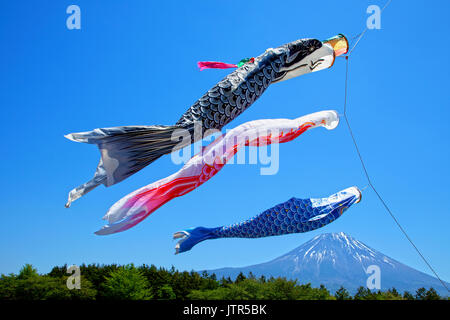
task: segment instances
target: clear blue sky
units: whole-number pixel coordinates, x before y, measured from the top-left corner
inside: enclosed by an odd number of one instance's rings
[[[200,188],[165,205],[136,227],[116,235],[100,237],[92,233],[103,225],[102,216],[113,203],[129,192],[172,173],[179,169],[166,156],[124,182],[109,188],[101,187],[74,203],[70,209],[64,209],[68,191],[91,178],[100,155],[94,146],[74,143],[64,138],[64,134],[101,127],[140,124],[173,124],[186,109],[207,90],[229,72],[225,70],[197,71],[196,62],[203,59],[233,62],[262,53],[265,49],[305,37],[324,39],[341,32],[352,38],[364,29],[368,4],[384,5],[385,1],[323,1],[319,3],[294,1],[142,1],[48,1],[3,1],[0,7],[0,38],[2,45],[0,64],[1,144],[1,178],[0,273],[17,272],[24,263],[32,263],[41,272],[48,272],[54,265],[90,263],[145,263],[187,270],[249,265],[266,261],[285,253],[320,233],[343,231],[393,258],[425,272],[429,271],[369,189],[364,190],[363,199],[336,222],[314,232],[254,240],[226,239],[202,243],[189,252],[175,256],[172,233],[190,226],[216,226],[241,221],[291,197],[323,197],[352,185],[363,188],[367,183],[344,122],[334,131],[316,129],[281,147],[280,171],[275,176],[260,176],[258,165],[230,165]],[[382,16],[382,29],[368,32],[353,53],[350,61],[349,118],[374,183],[412,238],[444,279],[450,280],[449,230],[450,162],[449,43],[448,1],[417,1],[410,3],[394,0]],[[339,58],[333,68],[273,85],[253,106],[227,127],[233,127],[247,121],[266,118],[291,118],[326,109],[343,110],[345,63]],[[81,7],[81,30],[67,30],[66,9],[72,3]]]

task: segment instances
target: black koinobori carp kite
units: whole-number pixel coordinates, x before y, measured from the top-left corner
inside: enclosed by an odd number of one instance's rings
[[[332,66],[336,57],[348,52],[348,43],[344,35],[339,35],[325,41],[321,41],[314,39],[303,39],[294,41],[276,48],[267,49],[263,54],[255,58],[247,59],[242,63],[236,65],[237,69],[228,75],[207,92],[184,113],[175,125],[169,126],[154,125],[150,126],[126,126],[96,129],[92,131],[68,134],[66,138],[74,141],[88,143],[97,145],[100,150],[101,158],[94,176],[90,181],[72,190],[69,195],[66,207],[70,206],[71,202],[79,198],[99,185],[111,186],[127,178],[162,156],[185,147],[194,142],[200,140],[213,129],[220,130],[244,111],[265,91],[270,84],[279,82],[305,74],[325,69]],[[175,132],[183,129],[189,133],[191,139],[184,139]],[[194,134],[194,128],[200,123],[201,134]],[[214,67],[214,62],[204,65],[198,65],[202,68]]]

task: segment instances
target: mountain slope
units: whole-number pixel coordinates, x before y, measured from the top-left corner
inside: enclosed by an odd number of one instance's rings
[[[216,274],[219,279],[223,276],[234,278],[241,272],[247,274],[251,271],[255,276],[278,277],[285,277],[289,279],[298,279],[299,283],[310,283],[314,286],[325,285],[332,293],[342,285],[353,294],[360,285],[366,287],[367,278],[373,273],[366,274],[367,268],[372,265],[378,266],[381,272],[381,291],[394,287],[399,291],[408,291],[413,292],[421,287],[433,287],[441,294],[448,295],[447,291],[437,279],[403,264],[371,248],[359,241],[344,233],[340,232],[319,235],[295,249],[269,262],[240,268],[225,268],[207,271]]]

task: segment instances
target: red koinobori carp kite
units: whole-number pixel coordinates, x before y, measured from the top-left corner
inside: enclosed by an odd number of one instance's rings
[[[293,140],[307,130],[316,127],[324,127],[328,129],[334,129],[339,123],[338,113],[331,110],[311,114],[295,119],[272,119],[251,121],[243,124],[218,137],[197,154],[192,157],[179,171],[167,177],[135,191],[126,196],[114,204],[103,218],[110,223],[95,233],[99,235],[105,235],[124,231],[134,226],[143,220],[160,207],[174,198],[184,195],[198,187],[215,175],[238,151],[242,146],[265,146],[274,143],[283,143]]]
[[[305,74],[329,68],[333,65],[335,57],[347,53],[349,44],[343,35],[339,35],[325,41],[321,41],[314,39],[303,39],[294,41],[276,48],[267,49],[262,55],[241,61],[238,65],[229,65],[218,62],[203,62],[198,64],[202,68],[214,68],[239,67],[207,92],[184,113],[175,125],[169,126],[126,126],[96,129],[88,132],[74,133],[66,135],[68,139],[79,142],[96,144],[100,150],[101,158],[94,176],[90,181],[72,190],[69,195],[66,207],[70,206],[71,202],[79,198],[99,185],[103,184],[108,187],[121,181],[140,170],[163,155],[181,149],[194,142],[202,139],[212,129],[220,130],[227,124],[238,116],[258,99],[270,84],[279,82]],[[188,130],[191,139],[183,139],[179,136],[174,136],[174,132],[180,129]],[[195,123],[200,123],[201,134],[194,134]]]
[[[234,225],[212,228],[198,227],[181,231],[174,234],[174,239],[180,239],[175,247],[176,254],[188,251],[194,246],[200,242],[210,239],[227,238],[257,238],[296,233],[308,232],[322,227],[338,219],[352,204],[357,203],[361,200],[361,191],[356,187],[350,187],[326,198],[316,199],[306,199],[292,198],[289,200],[265,211],[255,217]]]

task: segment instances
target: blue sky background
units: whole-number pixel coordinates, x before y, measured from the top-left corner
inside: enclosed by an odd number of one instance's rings
[[[2,45],[0,64],[1,147],[0,273],[17,272],[24,263],[32,263],[41,272],[48,272],[54,265],[90,263],[144,263],[187,270],[196,270],[261,263],[285,253],[320,233],[343,231],[391,257],[427,273],[431,273],[370,190],[365,189],[362,201],[334,223],[310,233],[260,239],[226,239],[204,242],[189,252],[175,256],[172,233],[192,226],[217,226],[241,221],[292,197],[323,197],[354,184],[363,188],[367,183],[344,122],[334,131],[315,129],[280,147],[280,170],[276,176],[260,176],[260,165],[229,165],[210,181],[190,194],[169,202],[136,227],[116,235],[101,237],[92,233],[103,225],[102,216],[113,203],[131,191],[173,173],[178,169],[167,155],[120,184],[107,188],[101,186],[65,210],[64,206],[68,191],[92,177],[100,156],[95,146],[74,143],[64,138],[64,134],[102,127],[139,124],[173,124],[192,103],[230,71],[224,70],[197,71],[196,62],[202,60],[236,62],[245,57],[260,55],[267,48],[305,37],[325,39],[339,33],[354,37],[364,29],[369,4],[384,5],[385,1],[324,1],[318,3],[295,1],[74,1],[43,1],[3,1],[0,6],[0,38]],[[444,280],[450,280],[449,229],[450,164],[449,131],[450,106],[448,77],[450,70],[448,55],[450,51],[448,14],[450,5],[449,1],[416,1],[412,4],[394,0],[382,15],[382,29],[368,32],[351,56],[348,112],[353,128],[374,183],[404,227]],[[338,59],[333,68],[273,85],[254,105],[231,124],[229,128],[251,120],[267,118],[291,118],[326,109],[343,111],[345,59]],[[71,3],[81,6],[81,30],[67,30],[66,9]]]

